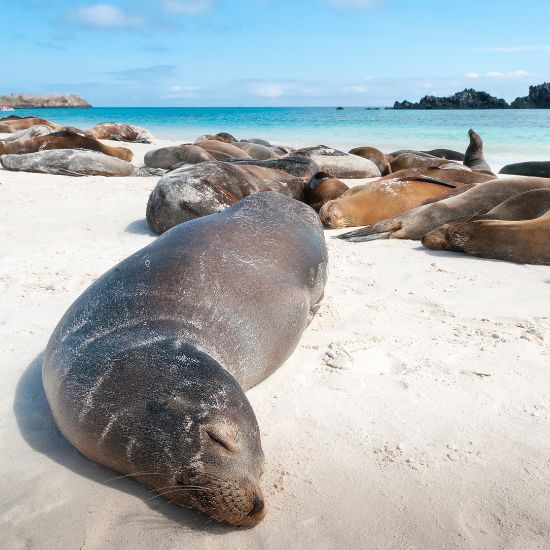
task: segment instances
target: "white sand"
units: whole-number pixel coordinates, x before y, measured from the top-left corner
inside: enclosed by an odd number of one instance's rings
[[[427,252],[418,242],[396,241],[351,244],[327,238],[330,254],[330,277],[323,306],[290,360],[270,378],[248,393],[261,427],[267,467],[263,483],[269,511],[264,523],[251,530],[232,530],[152,496],[146,488],[128,479],[111,480],[115,475],[80,456],[54,428],[40,382],[41,355],[52,330],[70,303],[102,272],[154,239],[143,219],[147,197],[158,178],[76,178],[0,171],[0,344],[1,348],[0,423],[1,466],[0,487],[0,545],[5,549],[185,548],[417,548],[548,548],[550,544],[550,268],[486,261],[455,254]],[[135,146],[141,153],[151,146]]]

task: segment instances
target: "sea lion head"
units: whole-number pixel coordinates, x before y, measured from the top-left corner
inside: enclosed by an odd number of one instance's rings
[[[483,147],[483,142],[481,137],[472,129],[470,129],[468,133],[468,134],[470,138],[470,144],[476,147]]]
[[[470,219],[458,219],[443,225],[425,234],[421,239],[422,244],[426,247],[433,250],[441,250],[459,252],[464,251],[464,247],[470,240],[473,234],[470,225]]]
[[[259,481],[263,470],[264,457],[261,445],[258,425],[252,408],[239,384],[218,362],[190,345],[173,340],[149,347],[143,359],[156,367],[144,369],[145,373],[156,372],[142,386],[142,397],[134,400],[138,408],[132,413],[133,420],[120,432],[125,440],[125,454],[130,462],[131,475],[177,505],[200,510],[216,520],[236,526],[252,526],[260,522],[265,515],[264,501]]]

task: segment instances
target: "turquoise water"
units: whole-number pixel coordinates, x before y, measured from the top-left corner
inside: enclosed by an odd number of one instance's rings
[[[398,149],[427,149],[442,147],[464,151],[468,145],[467,130],[473,127],[484,139],[486,156],[495,170],[507,163],[528,160],[550,160],[550,110],[424,111],[367,110],[363,108],[349,108],[339,111],[332,108],[110,108],[17,110],[16,115],[33,114],[59,123],[83,128],[105,121],[120,121],[143,126],[151,130],[157,139],[177,140],[183,142],[193,141],[199,134],[226,131],[241,139],[260,137],[275,143],[296,146],[323,144],[346,150],[353,147],[366,145],[375,146],[386,152]]]

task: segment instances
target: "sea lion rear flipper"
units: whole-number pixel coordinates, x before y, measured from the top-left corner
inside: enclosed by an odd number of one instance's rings
[[[392,233],[400,229],[401,229],[402,224],[401,219],[391,218],[364,227],[350,232],[335,236],[335,238],[352,242],[361,242],[382,239],[389,239]]]

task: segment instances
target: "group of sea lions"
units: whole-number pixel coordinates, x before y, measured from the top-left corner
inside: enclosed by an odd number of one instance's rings
[[[153,137],[148,130],[132,125],[120,123],[102,123],[86,130],[70,127],[64,127],[50,121],[36,117],[20,117],[13,115],[0,120],[0,166],[6,170],[36,172],[77,176],[91,175],[108,176],[127,176],[150,175],[151,169],[139,168],[130,163],[134,155],[131,150],[125,147],[112,147],[100,142],[101,139],[139,143],[152,143]]]

